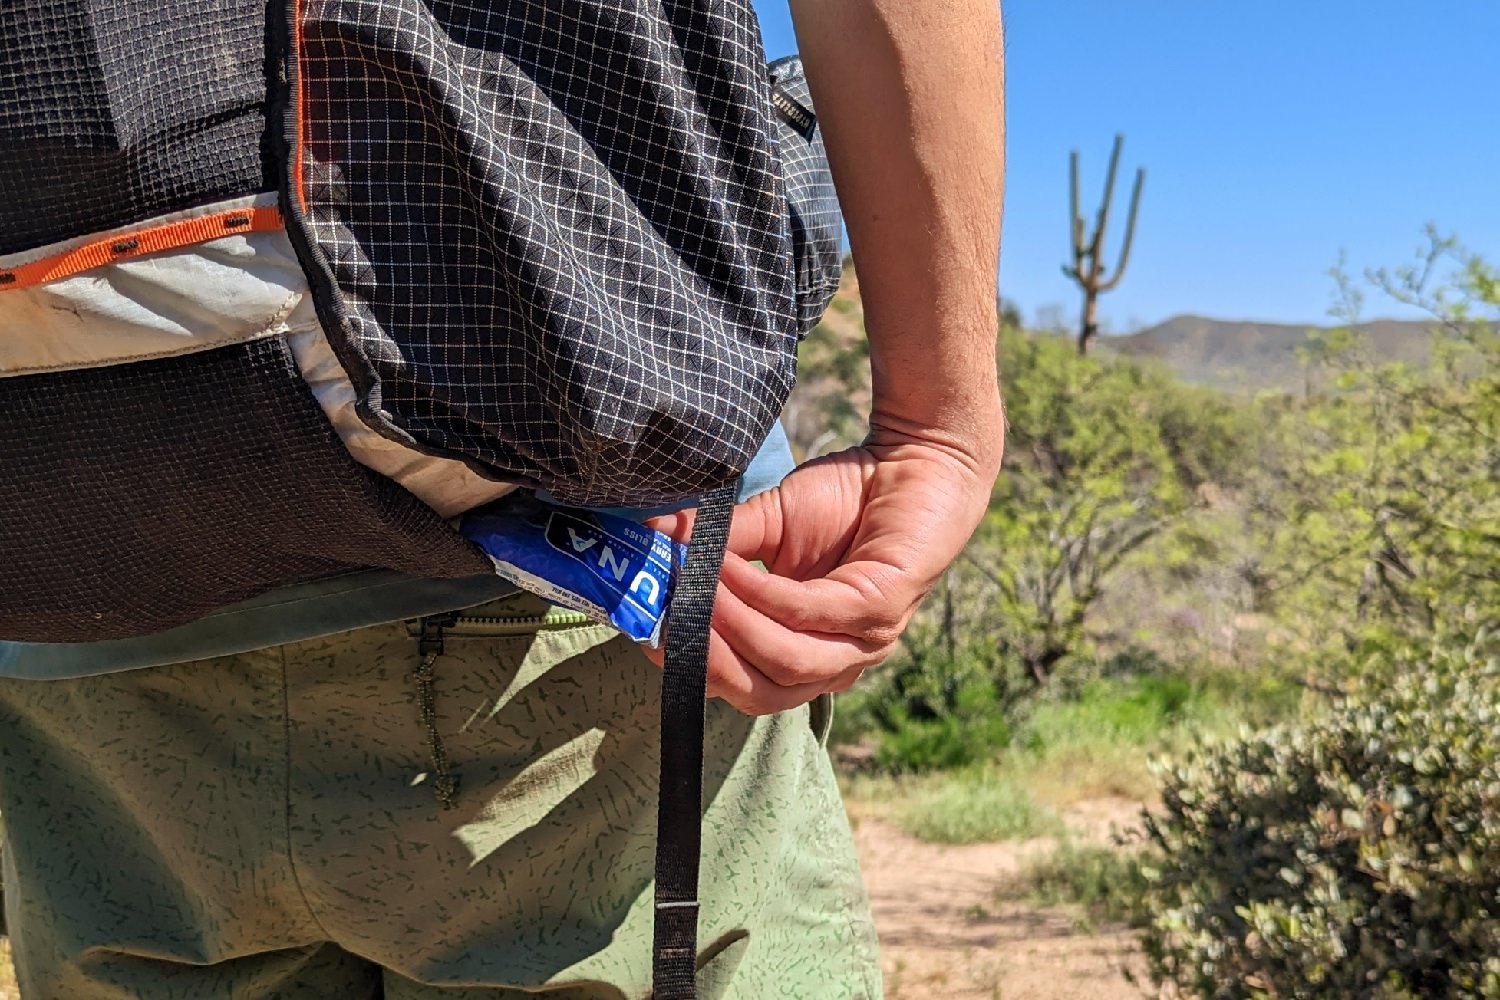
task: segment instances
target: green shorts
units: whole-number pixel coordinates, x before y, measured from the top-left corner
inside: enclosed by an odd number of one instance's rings
[[[499,1000],[539,994],[564,1000],[624,1000],[649,996],[652,882],[657,784],[659,672],[616,632],[595,626],[537,628],[538,601],[512,598],[465,613],[434,665],[435,722],[459,785],[454,809],[439,808],[413,674],[419,662],[413,629],[402,622],[211,660],[68,680],[0,682],[0,802],[5,824],[5,907],[25,1000],[292,1000]],[[708,998],[877,998],[881,990],[874,932],[848,826],[821,738],[827,711],[817,706],[755,720],[713,701],[708,713],[699,990]]]

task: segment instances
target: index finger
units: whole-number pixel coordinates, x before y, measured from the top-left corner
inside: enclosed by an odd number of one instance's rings
[[[840,565],[825,576],[801,581],[760,570],[732,552],[725,559],[720,581],[745,604],[795,632],[843,634],[878,643],[895,642],[925,591],[915,586],[908,575],[891,566],[868,560],[854,561]]]

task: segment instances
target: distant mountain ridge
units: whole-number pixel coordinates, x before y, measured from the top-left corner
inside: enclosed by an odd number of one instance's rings
[[[1231,391],[1252,392],[1274,388],[1299,393],[1307,386],[1310,376],[1298,358],[1297,348],[1307,343],[1310,332],[1328,327],[1221,320],[1184,314],[1132,335],[1100,337],[1096,343],[1101,350],[1161,360],[1185,381]],[[1422,365],[1429,358],[1431,323],[1420,321],[1378,320],[1358,325],[1353,329],[1363,337],[1374,360]]]

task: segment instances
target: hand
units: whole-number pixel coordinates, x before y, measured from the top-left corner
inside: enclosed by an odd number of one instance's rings
[[[877,427],[863,445],[816,460],[796,469],[777,487],[737,506],[711,624],[708,693],[750,714],[766,714],[798,706],[825,692],[847,690],[864,670],[890,655],[914,610],[963,548],[986,509],[999,462],[999,425],[995,442],[982,457],[932,438]],[[679,539],[689,534],[693,511],[652,519],[651,525]]]

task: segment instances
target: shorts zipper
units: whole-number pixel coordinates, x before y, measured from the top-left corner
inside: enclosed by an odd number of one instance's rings
[[[595,624],[591,619],[579,612],[558,608],[553,608],[543,615],[517,616],[472,616],[459,613],[442,623],[442,632],[451,637],[500,637],[529,634],[538,631],[571,628]],[[414,636],[421,636],[422,622],[407,622],[408,632]]]
[[[409,677],[415,685],[420,722],[423,727],[432,768],[432,783],[435,796],[444,809],[453,809],[459,780],[452,770],[437,723],[435,682],[436,664],[445,651],[445,639],[520,636],[550,630],[559,630],[594,624],[588,617],[578,612],[554,607],[542,615],[520,616],[492,616],[466,615],[456,612],[441,613],[406,622],[408,633],[417,640],[420,665]]]
[[[416,623],[420,664],[410,678],[416,685],[419,716],[425,735],[433,770],[433,787],[435,796],[444,809],[454,809],[457,789],[457,778],[452,773],[444,744],[438,729],[435,702],[435,664],[444,652],[445,632],[458,620],[456,613],[449,612],[425,617]]]

